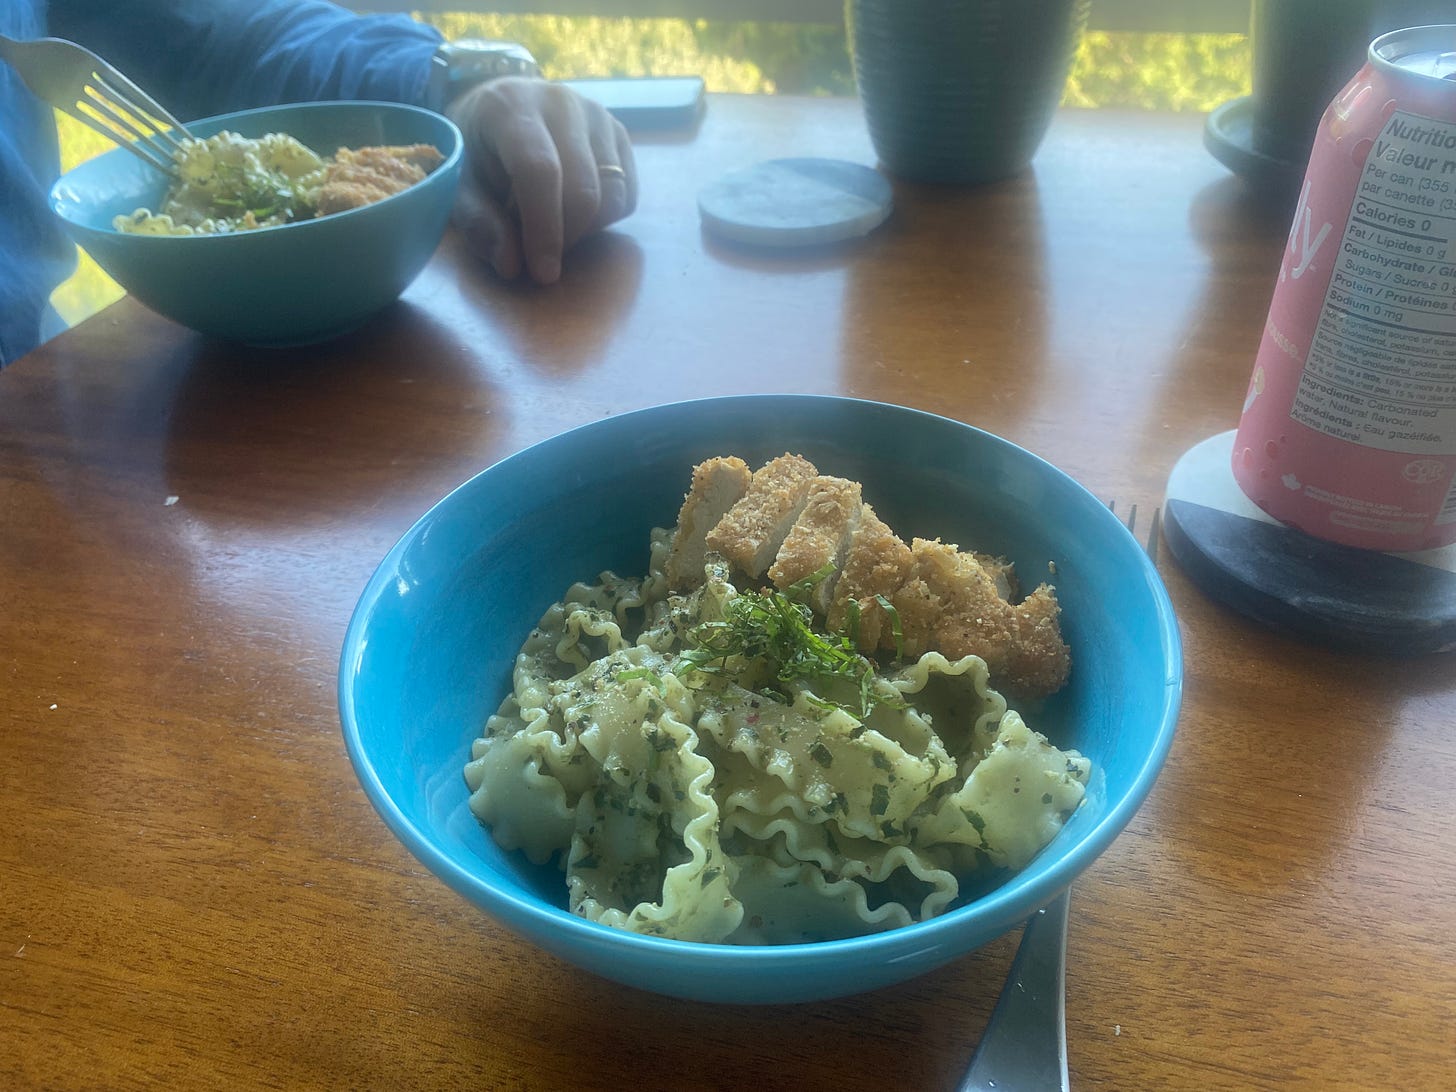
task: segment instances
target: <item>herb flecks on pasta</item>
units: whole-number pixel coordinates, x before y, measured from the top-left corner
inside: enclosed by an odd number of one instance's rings
[[[794,581],[751,588],[738,565],[707,545],[696,551],[700,575],[690,588],[672,585],[690,515],[675,531],[654,531],[647,576],[637,580],[604,573],[597,584],[576,584],[546,612],[517,655],[511,693],[488,721],[465,769],[472,809],[502,847],[563,868],[569,908],[590,920],[642,933],[702,942],[785,943],[829,939],[903,926],[941,914],[961,896],[961,885],[979,869],[1020,869],[1051,839],[1082,801],[1091,763],[1074,751],[1060,751],[1028,726],[994,687],[984,658],[923,650],[883,664],[863,654],[852,637],[826,629],[819,611],[831,573],[804,558]]]
[[[863,718],[880,702],[900,703],[899,694],[884,685],[876,686],[875,664],[858,651],[850,637],[816,631],[813,612],[806,602],[817,584],[830,574],[827,567],[783,590],[742,591],[726,603],[723,619],[702,621],[687,634],[687,648],[677,659],[673,669],[679,673],[696,671],[736,678],[746,673],[762,676],[766,667],[770,678],[757,680],[770,693],[790,702],[795,695],[791,685],[798,682],[818,682],[824,693],[816,698],[828,707],[842,707]],[[834,696],[850,690],[846,706]]]

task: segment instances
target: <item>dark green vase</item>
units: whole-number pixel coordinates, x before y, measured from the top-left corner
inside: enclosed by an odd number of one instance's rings
[[[846,0],[846,23],[857,85],[871,139],[882,163],[892,174],[912,180],[962,185],[990,182],[1025,170],[1042,141],[1065,87],[1068,72],[1086,22],[1090,0]]]

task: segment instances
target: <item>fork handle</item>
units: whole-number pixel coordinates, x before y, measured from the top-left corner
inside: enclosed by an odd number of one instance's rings
[[[1070,894],[1068,889],[1027,921],[1008,979],[957,1092],[1053,1092],[1069,1088],[1065,1024],[1065,988],[1066,942]]]

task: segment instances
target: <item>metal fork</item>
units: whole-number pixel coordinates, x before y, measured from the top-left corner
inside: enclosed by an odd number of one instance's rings
[[[181,123],[121,73],[86,48],[64,39],[50,38],[19,41],[0,35],[0,55],[37,97],[77,119],[165,173],[175,176],[174,153],[182,147],[180,139],[192,136]]]
[[[1066,943],[1071,888],[1067,888],[1028,920],[1007,978],[958,1092],[1067,1092],[1070,1086],[1065,1026],[1065,989]],[[1145,548],[1154,566],[1158,562],[1160,532],[1160,509],[1154,508]],[[1136,533],[1137,504],[1131,505],[1124,523],[1130,533]],[[1109,509],[1116,513],[1115,501],[1108,502]]]

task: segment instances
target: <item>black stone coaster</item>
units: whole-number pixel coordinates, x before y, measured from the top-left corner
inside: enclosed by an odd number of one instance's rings
[[[1305,174],[1305,162],[1293,162],[1262,152],[1255,147],[1253,131],[1255,107],[1251,97],[1244,96],[1225,103],[1213,110],[1205,120],[1204,146],[1212,155],[1256,190],[1288,203],[1292,208]]]
[[[1247,498],[1234,479],[1231,467],[1233,430],[1197,444],[1178,461],[1169,479],[1163,510],[1163,524],[1168,548],[1183,570],[1206,594],[1281,633],[1339,649],[1404,656],[1456,650],[1456,545],[1423,552],[1399,554],[1357,549],[1325,541],[1276,521]]]

